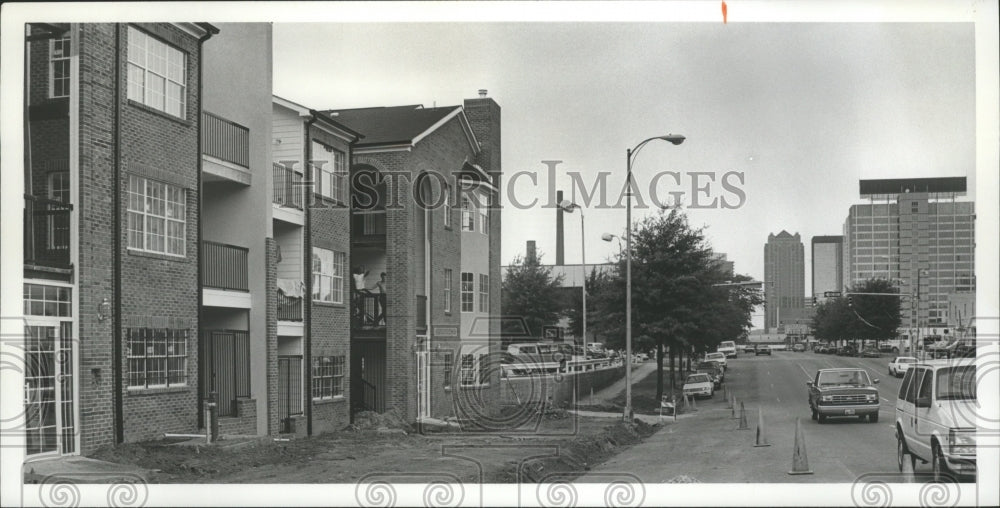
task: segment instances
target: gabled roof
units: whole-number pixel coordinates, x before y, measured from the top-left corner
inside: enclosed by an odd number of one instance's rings
[[[479,146],[461,106],[425,108],[421,105],[406,105],[402,106],[360,108],[354,109],[328,110],[322,112],[353,130],[364,134],[364,140],[357,143],[356,148],[383,147],[404,145],[412,146],[453,118],[458,117],[474,151],[479,152]]]
[[[272,102],[296,113],[299,117],[306,118],[312,117],[326,124],[327,127],[333,128],[332,133],[340,136],[349,142],[355,141],[365,136],[336,120],[326,113],[315,110],[276,95],[272,95]]]

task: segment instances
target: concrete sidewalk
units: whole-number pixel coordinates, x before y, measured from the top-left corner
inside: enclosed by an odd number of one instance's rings
[[[103,484],[148,483],[154,471],[132,466],[103,461],[80,456],[67,456],[58,458],[34,460],[24,463],[22,467],[24,483],[48,483],[64,482],[86,484]]]

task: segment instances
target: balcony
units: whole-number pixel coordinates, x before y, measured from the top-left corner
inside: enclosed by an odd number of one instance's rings
[[[25,195],[24,222],[24,264],[39,267],[67,270],[72,268],[70,261],[70,215],[72,211],[72,205],[63,202],[29,195]]]
[[[356,331],[384,331],[387,323],[384,315],[385,311],[380,299],[381,293],[355,292],[353,297],[352,328]],[[416,295],[416,332],[426,332],[427,328],[426,312],[427,308],[427,297],[423,295]]]
[[[303,301],[302,282],[288,279],[278,279],[277,304],[277,319],[280,321],[303,321],[302,307]]]
[[[386,213],[384,209],[356,211],[352,212],[352,243],[355,245],[384,245],[386,241]]]
[[[203,246],[201,258],[202,264],[202,277],[203,287],[233,291],[248,291],[248,266],[247,262],[248,252],[247,248],[209,241],[202,241]]]
[[[272,163],[272,170],[274,192],[272,202],[280,206],[302,210],[304,201],[303,194],[302,175],[279,163]]]
[[[249,168],[249,129],[237,123],[208,112],[202,112],[202,148],[203,154],[243,168]]]

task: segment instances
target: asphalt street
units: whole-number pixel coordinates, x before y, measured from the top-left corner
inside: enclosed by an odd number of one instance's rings
[[[701,482],[762,482],[785,483],[815,482],[828,483],[854,482],[860,478],[884,475],[889,482],[898,472],[895,455],[896,444],[893,426],[896,398],[901,380],[888,374],[887,365],[892,356],[877,358],[857,358],[802,352],[781,351],[767,357],[741,353],[737,359],[729,359],[724,388],[729,388],[746,409],[749,430],[737,430],[739,419],[733,418],[722,389],[716,391],[714,398],[698,400],[697,413],[673,422],[666,418],[664,428],[641,444],[623,452],[610,461],[595,468],[594,472],[626,472],[636,475],[645,482],[666,482],[684,475]],[[878,388],[881,401],[879,422],[871,423],[856,418],[828,419],[824,425],[810,419],[806,381],[812,379],[819,368],[860,367],[879,380]],[[802,426],[809,469],[813,474],[791,475],[796,418]],[[763,415],[765,440],[770,446],[754,447],[759,411]],[[927,481],[931,466],[917,463],[917,481]],[[596,475],[590,481],[600,481]],[[589,481],[585,475],[580,481]]]

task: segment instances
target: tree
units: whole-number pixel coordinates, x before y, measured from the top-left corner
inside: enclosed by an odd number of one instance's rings
[[[587,294],[587,322],[588,332],[594,334],[601,342],[610,346],[619,346],[624,347],[624,306],[620,304],[624,301],[624,283],[617,287],[615,280],[618,276],[617,271],[607,272],[603,270],[593,269],[587,276],[586,284]],[[569,330],[573,335],[578,337],[582,336],[582,291],[573,291],[569,307],[565,310],[565,314],[569,319]],[[611,305],[603,300],[610,299],[616,301],[618,305]],[[600,313],[600,309],[608,309],[607,313]]]
[[[523,323],[527,326],[527,333],[533,337],[541,337],[543,326],[553,325],[562,317],[563,301],[560,291],[562,276],[553,277],[550,268],[540,264],[541,255],[534,257],[524,258],[517,256],[509,266],[502,284],[502,306],[505,316],[523,319]],[[503,335],[522,335],[522,331],[508,325],[513,320],[504,320]]]
[[[879,341],[883,339],[894,338],[901,323],[899,296],[858,294],[851,295],[850,299],[842,297],[825,301],[818,308],[812,322],[815,336],[820,339],[830,341],[857,340],[855,339]],[[848,288],[847,293],[878,293],[898,295],[898,289],[890,281],[883,279],[870,279]]]

